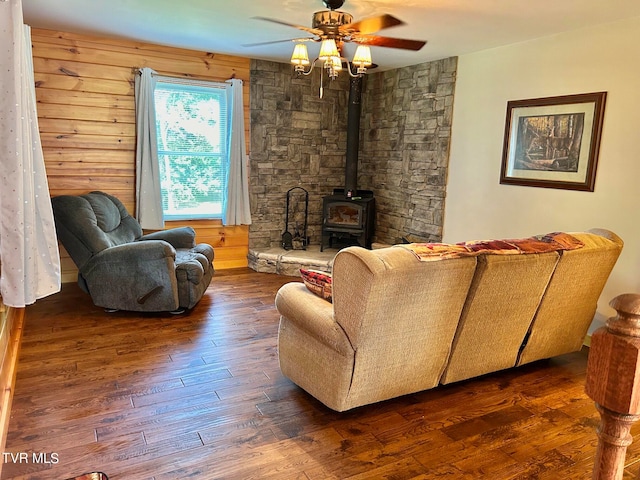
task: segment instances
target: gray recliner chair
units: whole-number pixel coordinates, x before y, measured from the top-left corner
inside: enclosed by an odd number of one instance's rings
[[[78,196],[64,195],[51,198],[58,238],[79,269],[78,282],[81,288],[90,295],[95,305],[103,307],[108,310],[119,310],[153,312],[179,312],[194,307],[201,298],[211,281],[214,271],[213,264],[214,252],[210,244],[195,244],[195,231],[190,227],[175,228],[143,235],[141,226],[127,211],[117,197],[98,191]]]

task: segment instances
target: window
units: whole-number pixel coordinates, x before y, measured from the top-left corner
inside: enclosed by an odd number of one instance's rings
[[[170,220],[221,217],[226,187],[226,169],[228,155],[227,96],[225,84],[159,77],[156,84],[154,99],[156,111],[158,158],[160,169],[162,202],[164,218]]]

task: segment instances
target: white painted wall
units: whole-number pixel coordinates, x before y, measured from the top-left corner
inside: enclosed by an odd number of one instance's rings
[[[640,293],[640,41],[640,16],[632,19],[466,55],[459,58],[444,226],[444,242],[477,239],[519,237],[554,231],[581,231],[595,227],[608,228],[625,240],[625,247],[599,302],[596,320],[602,321],[615,313],[607,303],[620,293]],[[597,91],[607,91],[603,133],[594,192],[586,192],[504,185],[499,184],[507,101]]]

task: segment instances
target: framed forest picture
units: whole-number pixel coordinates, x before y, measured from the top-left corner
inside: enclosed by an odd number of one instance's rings
[[[606,92],[592,93],[512,101],[508,102],[507,109],[500,183],[505,184],[588,191],[594,191],[596,171],[605,106]]]

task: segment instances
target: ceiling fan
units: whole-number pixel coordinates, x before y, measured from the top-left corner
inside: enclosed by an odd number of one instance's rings
[[[345,0],[323,0],[323,4],[329,9],[316,12],[313,15],[311,28],[265,17],[254,17],[261,20],[292,27],[312,35],[311,37],[306,37],[250,44],[244,46],[258,46],[292,41],[296,43],[291,60],[297,74],[309,75],[317,61],[322,61],[330,78],[335,79],[345,62],[350,76],[360,76],[364,74],[367,68],[373,66],[369,46],[376,46],[417,51],[425,45],[427,41],[405,39],[374,35],[378,31],[405,23],[394,16],[387,14],[368,18],[354,22],[352,14],[337,10],[343,5]],[[351,64],[357,68],[355,75],[346,60],[342,58],[341,53],[344,43],[352,42],[358,45],[357,49]],[[320,54],[312,63],[309,60],[305,42],[321,42]]]
[[[384,29],[404,24],[404,22],[388,14],[367,18],[357,22],[353,22],[353,16],[348,13],[336,10],[343,5],[345,0],[323,0],[323,4],[329,9],[314,13],[311,28],[265,17],[254,17],[258,19],[291,27],[310,33],[315,36],[308,38],[299,38],[251,44],[246,46],[262,45],[292,41],[310,41],[319,42],[326,38],[333,38],[337,44],[341,42],[352,42],[363,45],[379,46],[418,51],[425,45],[427,41],[403,39],[373,35],[371,34]]]

